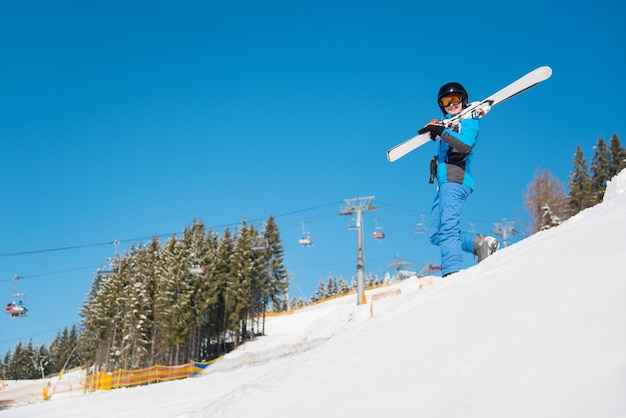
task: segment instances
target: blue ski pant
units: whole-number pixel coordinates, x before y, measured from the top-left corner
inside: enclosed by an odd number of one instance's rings
[[[463,184],[446,182],[440,185],[432,206],[428,232],[430,241],[434,245],[439,246],[441,253],[441,267],[442,275],[456,272],[462,269],[463,252],[474,253],[474,240],[477,234],[476,232],[462,232],[460,226],[460,219],[463,204],[472,192],[471,188]]]

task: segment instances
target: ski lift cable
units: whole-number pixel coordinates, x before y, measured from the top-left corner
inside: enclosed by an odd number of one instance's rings
[[[69,250],[110,245],[116,243],[123,243],[134,242],[152,239],[154,236],[161,238],[173,235],[171,232],[166,234],[152,235],[127,239],[96,243],[70,246],[58,247],[43,249],[28,250],[12,252],[0,253],[0,257],[7,257],[23,255],[29,255],[50,252],[64,251]],[[328,203],[283,213],[275,216],[276,218],[288,216],[321,208],[333,205],[337,205],[341,203],[340,200]],[[229,226],[241,224],[238,222],[236,223],[231,223],[213,227],[206,227],[209,229],[218,229]],[[266,220],[264,218],[259,218],[248,221],[252,223]]]
[[[414,213],[424,213],[424,211],[420,211],[399,206],[383,202],[379,201],[377,201],[377,204],[380,206],[384,206],[396,209],[398,209]]]
[[[102,246],[106,246],[117,243],[123,243],[134,242],[151,239],[155,237],[162,238],[172,236],[173,233],[155,234],[149,236],[88,244],[58,247],[43,249],[27,250],[23,251],[0,253],[0,257],[8,257],[13,256],[38,254],[42,253],[63,251]],[[275,218],[282,218],[330,206],[335,206],[342,203],[342,201],[336,201],[328,203],[291,211],[275,215]],[[59,271],[38,274],[36,275],[27,275],[21,276],[26,278],[41,277],[67,272],[91,268],[95,268],[98,266],[87,266],[85,267],[80,267]],[[404,210],[420,213],[420,212],[384,202],[380,203],[381,205]],[[240,221],[236,223],[226,224],[219,226],[207,227],[207,229],[217,229],[232,225],[239,225]],[[325,218],[327,216],[317,215],[313,217],[309,217],[309,219]],[[266,218],[260,218],[256,220],[250,220],[250,222],[264,221]],[[334,212],[327,217],[336,217]],[[0,279],[0,282],[7,281],[10,279],[4,280]]]
[[[113,242],[106,242],[104,243],[100,243],[79,245],[60,247],[44,249],[32,250],[20,251],[16,252],[0,253],[0,257],[7,257],[21,255],[25,255],[41,253],[50,252],[70,250],[84,248],[100,246],[109,245]]]
[[[385,206],[391,208],[398,209],[414,213],[430,213],[430,208],[426,211],[420,211],[408,208],[379,201],[376,203],[380,206]],[[473,222],[486,223],[493,223],[493,221],[489,220],[474,219]]]
[[[160,238],[172,236],[173,233],[165,234],[153,234],[149,236],[87,244],[30,250],[0,253],[0,257],[6,257],[22,255],[27,255],[70,250],[111,245],[116,244],[148,240],[156,237]],[[291,211],[275,215],[275,218],[283,218],[331,206],[335,206],[344,203],[340,200],[332,202]],[[99,266],[91,265],[50,272],[46,272],[32,275],[21,275],[20,277],[29,279],[43,277],[75,271],[91,269],[92,270]],[[330,218],[336,218],[336,213],[334,212],[327,214],[320,214],[306,217],[310,220]],[[387,203],[378,203],[384,206],[420,213],[414,210]],[[250,220],[250,222],[265,221],[267,218],[260,218],[255,220]],[[223,227],[233,225],[239,225],[240,221],[236,223],[226,224],[220,226]],[[12,279],[0,279],[0,282],[14,281]],[[216,229],[221,227],[207,227],[206,229]],[[299,220],[293,224],[301,225]],[[338,264],[344,264],[342,263],[332,263],[329,265]]]
[[[19,275],[23,279],[28,279],[37,278],[54,275],[67,273],[68,272],[91,269],[90,270],[96,269],[99,265],[89,265],[91,266],[86,266],[73,268],[62,270],[51,272],[47,272],[31,275]],[[12,281],[15,279],[0,279],[0,282],[5,282]]]
[[[23,340],[27,337],[32,338],[37,336],[50,334],[55,333],[59,331],[59,327],[51,329],[45,330],[44,330],[28,334],[29,335],[21,335],[14,338],[7,339],[3,340],[0,340],[0,343],[3,344],[14,342],[21,340]]]

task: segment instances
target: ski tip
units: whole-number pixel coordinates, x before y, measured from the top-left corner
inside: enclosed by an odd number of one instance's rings
[[[543,74],[544,78],[543,77],[544,80],[550,78],[552,74],[552,70],[551,67],[547,66],[543,66],[538,68],[534,71],[539,72]]]

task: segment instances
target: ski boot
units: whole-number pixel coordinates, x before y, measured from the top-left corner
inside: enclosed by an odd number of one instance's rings
[[[490,236],[486,236],[482,234],[477,234],[474,240],[473,246],[475,255],[479,263],[489,256],[496,252],[499,248],[500,244],[496,238]]]

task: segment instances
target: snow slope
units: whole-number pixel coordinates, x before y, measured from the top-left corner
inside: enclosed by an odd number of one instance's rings
[[[559,227],[535,235],[502,250],[480,264],[447,278],[415,278],[367,293],[368,304],[357,306],[354,294],[287,315],[267,319],[266,335],[230,353],[197,378],[108,392],[54,396],[50,401],[0,410],[0,417],[248,417],[388,416],[397,417],[626,417],[626,272],[624,267],[626,255],[626,170],[610,182],[603,203],[578,214]]]

